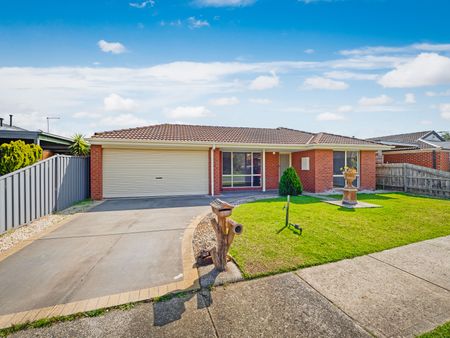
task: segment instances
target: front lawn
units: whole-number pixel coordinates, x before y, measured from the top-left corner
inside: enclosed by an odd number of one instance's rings
[[[325,203],[314,197],[301,196],[291,198],[290,222],[300,224],[303,228],[303,233],[300,237],[292,230],[287,228],[278,234],[277,233],[284,225],[285,213],[282,209],[285,204],[286,198],[261,200],[242,205],[234,209],[232,218],[245,226],[242,236],[236,236],[230,252],[247,278],[280,272],[354,257],[441,236],[450,235],[450,200],[445,200],[414,196],[398,193],[388,194],[362,194],[358,196],[359,200],[379,205],[383,208],[363,209],[346,209]]]
[[[438,327],[432,331],[419,336],[419,338],[446,338],[450,337],[450,322],[447,322],[447,323],[443,325]]]

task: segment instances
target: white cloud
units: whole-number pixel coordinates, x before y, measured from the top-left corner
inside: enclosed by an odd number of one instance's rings
[[[402,46],[370,46],[366,47],[347,50],[343,50],[339,51],[340,54],[346,56],[370,55],[381,54],[404,53],[414,53],[418,51],[427,52],[445,52],[450,51],[450,44],[442,44],[420,43],[410,45]]]
[[[182,21],[178,19],[179,20],[167,21],[160,21],[160,26],[161,26],[165,27],[163,26],[179,27],[183,25]]]
[[[155,1],[153,0],[146,0],[146,1],[131,3],[128,4],[132,7],[141,9],[147,7],[147,6],[152,7],[155,5]]]
[[[108,96],[104,98],[104,109],[107,111],[132,111],[136,109],[137,107],[136,103],[131,99],[124,98],[117,94],[113,93]]]
[[[407,104],[412,104],[416,103],[416,99],[414,94],[412,93],[406,93],[405,96],[404,102]]]
[[[249,101],[251,103],[262,105],[267,105],[272,103],[273,102],[269,99],[261,98],[250,98]]]
[[[440,114],[442,118],[449,120],[450,120],[450,103],[447,103],[439,105]]]
[[[337,111],[341,113],[351,112],[353,111],[353,107],[350,105],[345,105],[338,107]]]
[[[426,95],[430,97],[449,96],[450,96],[450,89],[445,91],[439,92],[430,91],[426,92]]]
[[[322,2],[333,2],[346,1],[344,0],[298,0],[296,1],[306,4],[308,4]]]
[[[308,54],[312,54],[315,53],[315,50],[313,49],[308,49],[304,50],[304,53]]]
[[[109,116],[102,118],[99,122],[98,126],[107,126],[108,128],[117,127],[125,128],[126,127],[132,127],[143,126],[151,124],[147,121],[132,114],[128,113],[127,114],[123,114],[116,116]]]
[[[305,89],[315,89],[336,90],[344,90],[348,88],[349,87],[347,83],[343,82],[316,76],[317,77],[312,77],[305,79],[302,88]]]
[[[343,120],[344,118],[343,116],[338,114],[329,112],[324,112],[326,113],[320,113],[317,117],[316,119],[319,121],[334,121]]]
[[[79,112],[77,112],[72,115],[74,118],[81,119],[93,119],[98,118],[102,115],[100,114],[95,112],[81,111]]]
[[[198,19],[195,17],[190,17],[187,19],[188,27],[192,29],[196,29],[210,26],[209,22],[205,20]]]
[[[207,117],[212,115],[212,114],[206,107],[202,106],[179,106],[172,110],[173,111],[168,112],[167,116],[172,119],[185,119]]]
[[[199,6],[204,7],[241,7],[248,6],[253,4],[257,1],[255,0],[198,0],[194,1],[194,3]]]
[[[276,75],[273,71],[271,76],[259,76],[252,81],[250,85],[250,89],[255,90],[263,90],[273,88],[278,86],[280,82],[280,81],[277,75]]]
[[[210,104],[218,106],[226,106],[239,104],[240,100],[236,97],[223,97],[221,98],[211,99],[210,102]]]
[[[340,80],[374,80],[378,78],[380,76],[377,74],[364,73],[360,73],[345,71],[332,71],[330,72],[326,72],[324,75],[329,78]]]
[[[108,42],[104,40],[100,40],[97,44],[102,51],[106,53],[109,52],[113,54],[120,54],[126,52],[126,49],[124,45],[118,42]]]
[[[406,88],[411,87],[430,86],[450,83],[450,59],[435,53],[422,53],[412,60],[398,66],[393,70],[382,76],[378,83],[385,87]]]
[[[385,105],[389,104],[393,102],[393,99],[390,97],[384,94],[377,97],[370,98],[368,97],[363,97],[359,100],[359,104],[362,106],[378,106]]]

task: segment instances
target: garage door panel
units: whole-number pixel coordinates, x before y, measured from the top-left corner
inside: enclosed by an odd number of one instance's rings
[[[208,151],[193,151],[189,150],[183,151],[155,150],[115,149],[103,149],[103,183],[104,197],[130,197],[176,195],[208,194]]]

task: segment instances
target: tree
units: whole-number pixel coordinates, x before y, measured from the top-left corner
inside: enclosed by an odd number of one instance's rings
[[[441,137],[443,137],[446,141],[450,141],[450,132],[448,131],[444,131],[440,132]]]
[[[297,173],[293,167],[288,167],[284,172],[280,180],[279,187],[279,195],[284,196],[291,195],[295,196],[301,194],[303,190],[303,186]]]
[[[70,146],[69,148],[72,155],[77,156],[88,156],[90,152],[90,147],[89,143],[85,140],[83,135],[81,134],[75,134],[73,137],[73,142]]]
[[[31,144],[26,144],[23,140],[13,141],[0,145],[0,175],[4,175],[17,170],[33,164],[38,161],[42,158],[42,149],[39,145]]]

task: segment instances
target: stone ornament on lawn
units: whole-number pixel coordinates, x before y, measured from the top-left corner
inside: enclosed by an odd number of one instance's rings
[[[348,167],[344,167],[342,171],[344,176],[345,182],[345,186],[343,190],[343,198],[342,202],[343,204],[352,205],[356,205],[357,203],[357,193],[358,189],[354,186],[353,187],[353,182],[356,178],[357,172],[356,168]]]

